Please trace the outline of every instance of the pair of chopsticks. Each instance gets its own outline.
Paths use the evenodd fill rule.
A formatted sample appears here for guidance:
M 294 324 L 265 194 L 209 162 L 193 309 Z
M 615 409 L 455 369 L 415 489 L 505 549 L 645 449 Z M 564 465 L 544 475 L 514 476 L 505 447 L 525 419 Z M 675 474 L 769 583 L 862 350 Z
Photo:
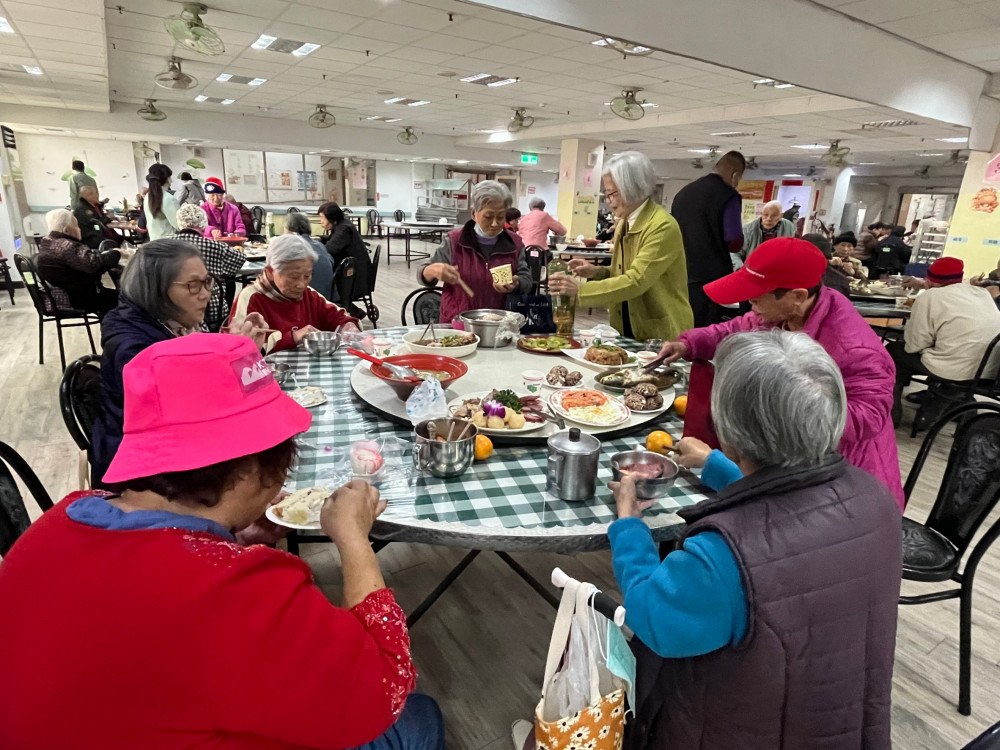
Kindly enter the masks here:
M 457 283 L 471 300 L 475 297 L 474 292 L 468 285 L 460 276 Z
M 256 335 L 260 333 L 268 333 L 281 332 L 277 329 L 269 328 L 256 328 L 252 330 L 250 335 Z M 220 333 L 234 333 L 238 334 L 238 329 L 236 332 L 232 331 L 232 326 L 224 326 L 220 328 Z

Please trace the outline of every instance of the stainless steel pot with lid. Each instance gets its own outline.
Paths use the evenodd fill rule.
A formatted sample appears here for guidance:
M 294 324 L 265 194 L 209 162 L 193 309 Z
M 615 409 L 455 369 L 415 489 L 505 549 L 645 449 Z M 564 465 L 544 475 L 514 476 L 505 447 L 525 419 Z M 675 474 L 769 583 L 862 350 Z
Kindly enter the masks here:
M 592 435 L 583 433 L 575 427 L 566 432 L 560 432 L 551 436 L 547 441 L 548 451 L 546 491 L 565 501 L 584 501 L 594 497 L 596 490 L 596 483 L 601 445 L 601 441 Z

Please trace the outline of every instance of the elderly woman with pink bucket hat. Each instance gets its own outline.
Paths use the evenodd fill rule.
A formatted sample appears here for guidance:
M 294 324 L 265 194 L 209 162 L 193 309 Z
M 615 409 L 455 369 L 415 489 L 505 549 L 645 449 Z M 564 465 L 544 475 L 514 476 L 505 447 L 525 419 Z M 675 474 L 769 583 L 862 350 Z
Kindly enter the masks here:
M 125 435 L 104 479 L 115 493 L 73 492 L 27 530 L 0 565 L 1 642 L 18 644 L 6 656 L 0 691 L 0 719 L 5 748 L 73 747 L 77 750 L 198 747 L 267 750 L 364 747 L 368 750 L 443 750 L 441 713 L 432 699 L 411 693 L 416 682 L 405 617 L 383 579 L 367 536 L 386 503 L 369 484 L 357 480 L 334 491 L 322 508 L 321 525 L 339 550 L 343 573 L 343 608 L 333 606 L 313 583 L 310 567 L 294 556 L 262 545 L 239 546 L 233 534 L 258 519 L 282 485 L 296 455 L 295 436 L 309 428 L 311 415 L 283 393 L 252 341 L 239 336 L 196 334 L 152 344 L 125 366 Z M 190 388 L 192 372 L 197 372 L 199 388 Z

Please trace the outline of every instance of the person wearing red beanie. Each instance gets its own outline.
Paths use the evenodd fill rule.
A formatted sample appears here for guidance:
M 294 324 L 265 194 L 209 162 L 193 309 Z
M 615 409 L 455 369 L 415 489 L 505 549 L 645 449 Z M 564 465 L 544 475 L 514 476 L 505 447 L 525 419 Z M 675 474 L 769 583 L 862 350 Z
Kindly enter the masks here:
M 904 330 L 904 339 L 891 343 L 887 348 L 897 367 L 892 416 L 897 427 L 902 421 L 902 394 L 913 376 L 919 374 L 955 381 L 966 381 L 974 378 L 987 346 L 1000 331 L 1000 312 L 989 293 L 983 288 L 963 283 L 964 263 L 960 258 L 941 257 L 929 267 L 925 281 L 925 290 L 919 294 L 912 305 L 910 318 Z M 994 362 L 982 376 L 993 377 L 998 369 Z

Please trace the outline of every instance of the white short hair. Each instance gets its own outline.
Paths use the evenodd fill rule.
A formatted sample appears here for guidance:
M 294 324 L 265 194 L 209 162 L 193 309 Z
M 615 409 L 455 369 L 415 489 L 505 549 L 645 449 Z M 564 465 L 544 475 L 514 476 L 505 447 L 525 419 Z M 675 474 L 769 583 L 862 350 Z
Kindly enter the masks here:
M 290 263 L 301 260 L 308 260 L 312 263 L 316 262 L 319 256 L 308 240 L 297 234 L 283 234 L 270 239 L 266 253 L 266 265 L 278 271 Z
M 208 224 L 206 212 L 199 206 L 194 204 L 186 203 L 179 208 L 176 214 L 177 229 L 193 229 L 204 230 Z
M 48 211 L 45 217 L 49 232 L 56 232 L 65 233 L 72 226 L 75 219 L 73 212 L 63 208 Z
M 616 186 L 620 197 L 625 206 L 637 206 L 653 195 L 656 185 L 655 172 L 652 163 L 648 157 L 638 151 L 626 151 L 611 157 L 605 166 L 601 176 L 610 175 Z
M 471 192 L 470 206 L 473 212 L 479 212 L 487 205 L 491 203 L 502 203 L 505 208 L 510 208 L 513 203 L 513 198 L 508 188 L 500 182 L 493 180 L 485 180 L 474 185 Z
M 540 197 L 536 196 L 529 201 L 529 210 L 539 209 L 544 210 L 546 206 L 546 202 Z
M 777 208 L 778 212 L 783 212 L 783 207 L 781 203 L 777 200 L 773 200 L 764 204 L 762 211 L 766 211 L 771 208 Z
M 840 369 L 823 347 L 804 333 L 794 333 L 775 329 L 771 331 L 731 334 L 718 346 L 714 362 L 716 369 L 711 398 L 711 415 L 720 442 L 741 456 L 757 469 L 768 467 L 802 468 L 818 466 L 829 454 L 837 450 L 846 423 L 846 395 Z

